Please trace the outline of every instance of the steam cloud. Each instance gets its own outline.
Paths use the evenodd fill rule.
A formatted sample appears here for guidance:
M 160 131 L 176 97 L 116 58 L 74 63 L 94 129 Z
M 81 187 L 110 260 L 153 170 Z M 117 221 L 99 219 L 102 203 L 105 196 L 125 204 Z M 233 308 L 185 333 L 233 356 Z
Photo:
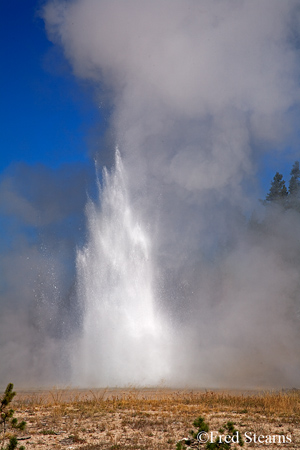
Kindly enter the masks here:
M 300 217 L 298 212 L 258 206 L 257 172 L 264 154 L 274 148 L 284 148 L 296 138 L 295 126 L 299 104 L 299 0 L 261 0 L 243 1 L 227 0 L 151 0 L 83 0 L 63 1 L 55 0 L 47 3 L 42 12 L 49 38 L 63 48 L 76 76 L 89 80 L 94 84 L 96 97 L 104 85 L 112 111 L 110 132 L 119 146 L 129 182 L 128 188 L 131 201 L 152 240 L 157 295 L 167 316 L 177 331 L 172 358 L 172 375 L 167 384 L 198 386 L 299 386 L 299 323 Z M 248 219 L 255 207 L 257 218 Z
M 57 170 L 51 170 L 43 166 L 28 166 L 24 164 L 18 164 L 5 172 L 0 179 L 0 194 L 1 232 L 12 239 L 6 241 L 2 238 L 0 267 L 1 279 L 0 353 L 2 360 L 0 375 L 0 384 L 4 386 L 11 380 L 23 387 L 52 385 L 58 381 L 67 383 L 68 369 L 65 348 L 62 344 L 70 333 L 70 327 L 76 328 L 78 310 L 75 293 L 75 247 L 82 239 L 82 230 L 84 226 L 84 206 L 86 202 L 86 191 L 91 175 L 85 167 L 70 164 Z

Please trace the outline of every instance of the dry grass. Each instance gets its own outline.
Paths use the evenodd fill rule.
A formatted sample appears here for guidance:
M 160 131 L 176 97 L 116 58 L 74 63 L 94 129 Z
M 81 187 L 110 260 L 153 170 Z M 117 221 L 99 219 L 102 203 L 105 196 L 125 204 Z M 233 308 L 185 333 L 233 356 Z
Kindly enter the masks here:
M 211 430 L 216 431 L 228 421 L 233 421 L 242 434 L 247 431 L 261 435 L 290 435 L 292 442 L 288 444 L 271 445 L 245 444 L 245 448 L 286 448 L 293 449 L 300 448 L 300 391 L 279 392 L 268 392 L 259 394 L 218 392 L 180 391 L 171 391 L 166 389 L 152 390 L 103 390 L 81 391 L 55 389 L 49 392 L 29 393 L 18 394 L 14 402 L 16 415 L 28 422 L 23 437 L 31 437 L 23 442 L 27 449 L 77 449 L 90 450 L 107 449 L 111 450 L 124 449 L 159 449 L 164 450 L 176 448 L 176 442 L 187 436 L 194 420 L 201 414 L 210 425 Z

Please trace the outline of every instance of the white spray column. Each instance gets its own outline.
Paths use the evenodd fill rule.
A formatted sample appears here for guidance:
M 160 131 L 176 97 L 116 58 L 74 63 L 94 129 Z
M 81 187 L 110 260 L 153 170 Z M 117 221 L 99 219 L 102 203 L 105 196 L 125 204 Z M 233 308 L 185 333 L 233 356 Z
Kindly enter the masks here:
M 99 190 L 99 205 L 89 202 L 87 207 L 88 233 L 88 243 L 77 255 L 78 293 L 80 302 L 83 302 L 83 328 L 73 360 L 73 383 L 78 385 L 95 386 L 158 385 L 169 376 L 169 338 L 167 329 L 162 324 L 154 293 L 153 266 L 151 251 L 151 240 L 137 219 L 130 203 L 124 169 L 119 151 L 116 150 L 115 168 L 110 174 L 104 169 L 103 178 L 103 188 Z

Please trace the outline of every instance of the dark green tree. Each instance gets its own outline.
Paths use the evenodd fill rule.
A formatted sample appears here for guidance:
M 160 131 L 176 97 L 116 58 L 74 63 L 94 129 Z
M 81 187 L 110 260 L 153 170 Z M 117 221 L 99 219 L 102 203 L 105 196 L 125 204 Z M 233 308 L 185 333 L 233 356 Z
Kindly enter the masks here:
M 0 450 L 13 450 L 18 448 L 18 442 L 16 436 L 11 436 L 8 443 L 5 447 L 6 436 L 6 432 L 8 427 L 15 429 L 24 430 L 26 423 L 24 420 L 19 423 L 17 419 L 13 417 L 14 411 L 10 406 L 13 399 L 16 394 L 13 390 L 13 384 L 9 383 L 1 400 L 0 401 L 0 427 L 2 427 L 2 443 L 0 446 Z M 20 446 L 18 450 L 25 450 L 25 446 Z
M 300 172 L 299 161 L 295 161 L 290 174 L 291 176 L 289 184 L 289 194 L 294 197 L 298 196 L 300 189 Z
M 288 195 L 288 193 L 287 189 L 285 185 L 285 181 L 283 179 L 283 175 L 278 172 L 277 171 L 271 183 L 271 186 L 269 192 L 266 197 L 266 201 L 271 202 L 271 201 L 275 201 L 277 202 L 285 200 Z

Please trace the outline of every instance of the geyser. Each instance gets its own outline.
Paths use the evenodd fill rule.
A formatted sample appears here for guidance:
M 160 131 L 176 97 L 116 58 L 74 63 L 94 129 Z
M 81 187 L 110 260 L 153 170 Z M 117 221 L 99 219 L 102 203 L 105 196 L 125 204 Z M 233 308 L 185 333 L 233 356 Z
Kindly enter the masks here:
M 144 385 L 159 384 L 164 378 L 166 385 L 196 387 L 299 387 L 300 361 L 300 208 L 282 208 L 277 205 L 262 205 L 257 199 L 265 197 L 268 182 L 275 173 L 299 159 L 300 63 L 299 55 L 300 17 L 299 0 L 150 0 L 50 0 L 41 3 L 48 38 L 62 50 L 52 53 L 51 60 L 63 52 L 75 77 L 94 88 L 95 99 L 105 118 L 106 133 L 88 138 L 97 146 L 96 159 L 110 161 L 110 148 L 118 142 L 122 156 L 117 151 L 115 168 L 99 177 L 100 193 L 98 201 L 89 201 L 87 208 L 88 231 L 84 247 L 82 234 L 87 168 L 66 167 L 59 173 L 20 166 L 17 172 L 2 174 L 0 206 L 7 216 L 3 223 L 10 236 L 3 248 L 0 262 L 1 285 L 0 349 L 2 381 L 24 384 L 69 384 L 85 386 Z M 65 66 L 59 60 L 59 73 L 63 75 Z M 74 258 L 76 243 L 81 249 Z
M 99 204 L 89 201 L 87 208 L 87 215 L 89 235 L 86 247 L 77 253 L 78 285 L 78 294 L 83 306 L 83 327 L 76 351 L 73 363 L 74 382 L 81 385 L 92 386 L 116 385 L 121 386 L 132 384 L 157 385 L 168 377 L 169 368 L 168 347 L 169 335 L 166 324 L 162 325 L 159 310 L 159 305 L 155 296 L 156 289 L 153 274 L 153 263 L 151 243 L 144 225 L 138 218 L 136 213 L 132 208 L 124 169 L 119 151 L 116 149 L 115 167 L 110 174 L 105 168 L 103 172 L 103 187 L 99 186 Z

